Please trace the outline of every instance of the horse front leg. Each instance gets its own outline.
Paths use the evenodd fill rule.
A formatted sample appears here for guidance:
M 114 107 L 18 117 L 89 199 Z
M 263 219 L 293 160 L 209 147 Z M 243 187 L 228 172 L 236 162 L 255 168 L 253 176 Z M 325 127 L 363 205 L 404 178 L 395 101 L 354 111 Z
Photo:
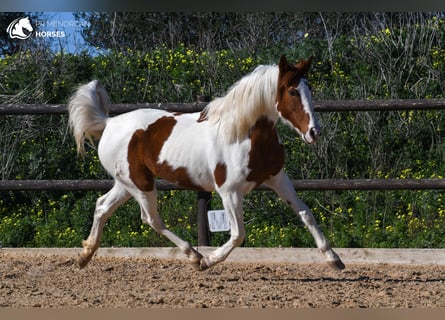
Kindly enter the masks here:
M 314 239 L 318 248 L 326 257 L 328 265 L 334 269 L 341 270 L 345 268 L 345 266 L 337 254 L 332 248 L 329 242 L 320 229 L 312 213 L 305 203 L 300 200 L 297 195 L 290 179 L 284 171 L 280 171 L 280 173 L 266 181 L 265 185 L 275 191 L 279 197 L 292 207 L 295 212 L 299 215 L 302 221 L 307 227 Z
M 201 269 L 204 270 L 215 265 L 216 264 L 225 260 L 233 249 L 241 245 L 245 237 L 244 220 L 242 206 L 242 194 L 235 192 L 220 194 L 224 208 L 229 217 L 231 229 L 230 230 L 230 239 L 225 244 L 211 252 L 208 257 L 204 257 L 201 262 Z

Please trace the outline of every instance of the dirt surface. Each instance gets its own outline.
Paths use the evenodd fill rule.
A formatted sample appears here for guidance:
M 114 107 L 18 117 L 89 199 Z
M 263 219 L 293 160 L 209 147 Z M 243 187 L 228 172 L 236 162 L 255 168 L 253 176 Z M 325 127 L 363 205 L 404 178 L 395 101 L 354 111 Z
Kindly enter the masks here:
M 85 269 L 80 270 L 75 263 L 75 259 L 64 256 L 22 256 L 0 254 L 0 307 L 24 307 L 47 308 L 75 307 L 79 308 L 126 307 L 186 307 L 190 308 L 243 307 L 289 308 L 312 307 L 344 308 L 361 307 L 445 307 L 445 266 L 413 266 L 381 264 L 377 265 L 349 265 L 341 272 L 333 271 L 324 265 L 270 264 L 254 264 L 226 262 L 204 272 L 195 272 L 185 260 L 165 260 L 150 258 L 117 258 L 95 257 Z

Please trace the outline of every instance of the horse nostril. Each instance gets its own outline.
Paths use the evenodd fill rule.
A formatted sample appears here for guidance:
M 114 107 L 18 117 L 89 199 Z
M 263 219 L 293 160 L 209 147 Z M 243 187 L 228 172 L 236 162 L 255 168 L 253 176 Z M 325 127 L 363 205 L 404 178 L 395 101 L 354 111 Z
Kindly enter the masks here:
M 319 131 L 314 127 L 312 127 L 309 132 L 309 134 L 312 139 L 316 139 L 319 135 Z

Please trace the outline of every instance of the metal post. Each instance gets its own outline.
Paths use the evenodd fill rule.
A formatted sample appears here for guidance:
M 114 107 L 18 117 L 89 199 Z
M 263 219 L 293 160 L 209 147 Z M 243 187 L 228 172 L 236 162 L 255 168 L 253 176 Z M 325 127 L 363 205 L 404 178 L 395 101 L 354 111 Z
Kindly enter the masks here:
M 210 246 L 211 234 L 209 228 L 208 220 L 207 211 L 211 209 L 211 192 L 203 192 L 199 191 L 197 195 L 197 204 L 198 216 L 197 220 L 198 224 L 198 246 Z M 207 96 L 198 96 L 197 99 L 198 102 L 209 102 L 211 99 Z

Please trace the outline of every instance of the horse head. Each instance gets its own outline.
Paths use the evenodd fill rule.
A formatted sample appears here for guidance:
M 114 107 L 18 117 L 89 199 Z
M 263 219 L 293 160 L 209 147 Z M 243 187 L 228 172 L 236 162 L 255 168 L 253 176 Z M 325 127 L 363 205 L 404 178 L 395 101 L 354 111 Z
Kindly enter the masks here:
M 306 143 L 312 144 L 316 142 L 321 132 L 321 129 L 316 118 L 313 106 L 311 92 L 311 88 L 306 77 L 313 59 L 313 56 L 306 60 L 302 60 L 295 65 L 288 62 L 285 56 L 282 56 L 279 63 L 279 70 L 278 87 L 276 101 L 277 110 L 282 119 L 296 129 Z

